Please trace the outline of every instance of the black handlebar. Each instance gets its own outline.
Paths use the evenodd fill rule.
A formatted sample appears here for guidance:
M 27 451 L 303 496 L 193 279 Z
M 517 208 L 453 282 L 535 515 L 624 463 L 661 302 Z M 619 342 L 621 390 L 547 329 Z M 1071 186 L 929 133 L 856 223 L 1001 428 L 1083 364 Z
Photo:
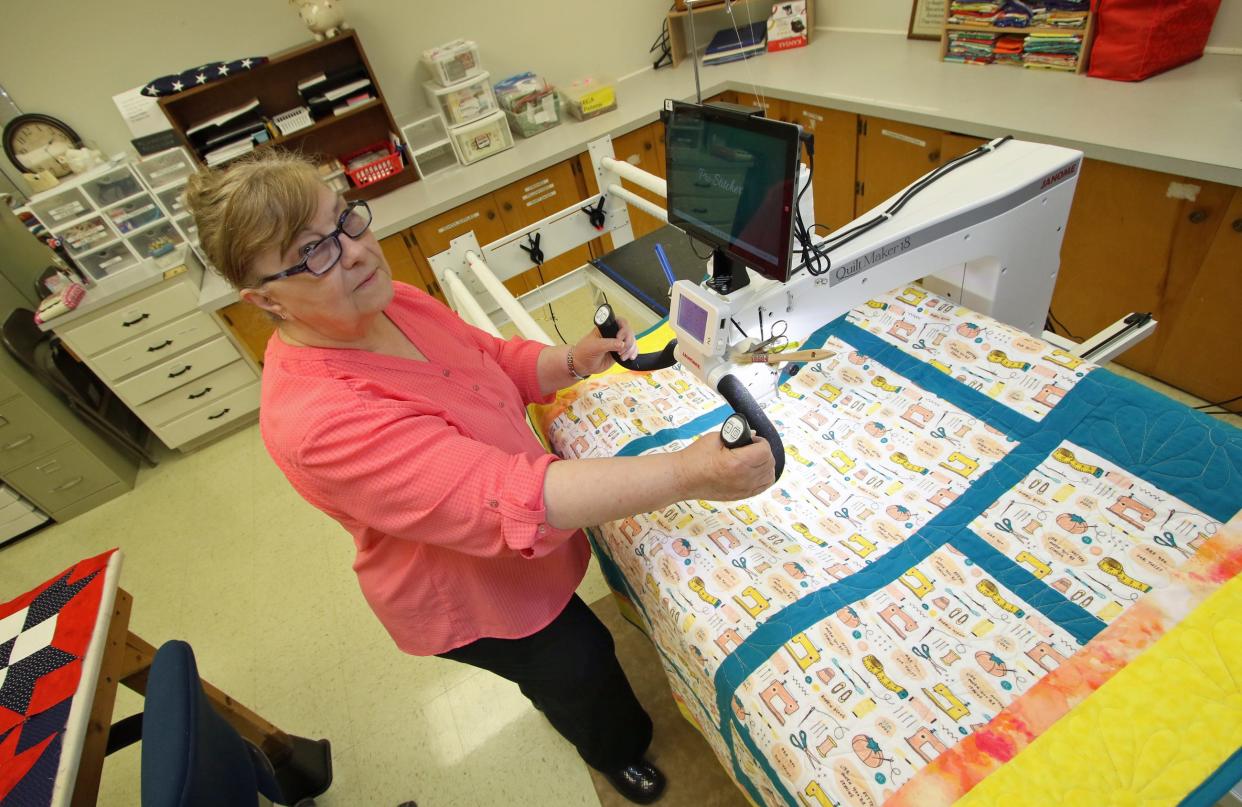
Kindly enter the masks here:
M 773 454 L 775 465 L 775 481 L 781 477 L 785 462 L 783 442 L 771 422 L 745 386 L 733 375 L 727 374 L 718 381 L 717 390 L 736 413 L 743 416 L 755 433 L 767 441 Z M 633 360 L 622 360 L 616 352 L 612 352 L 613 360 L 628 370 L 649 371 L 669 367 L 676 363 L 674 352 L 677 342 L 674 338 L 660 352 L 641 354 Z M 615 338 L 620 330 L 610 305 L 604 304 L 597 309 L 594 321 L 601 335 L 606 338 Z
M 611 353 L 614 360 L 621 366 L 629 370 L 642 371 L 650 371 L 667 368 L 676 363 L 674 352 L 677 342 L 674 338 L 659 352 L 641 354 L 632 360 L 622 360 L 616 351 Z M 610 305 L 604 304 L 597 309 L 594 321 L 601 335 L 606 338 L 615 338 L 619 332 L 619 326 Z
M 775 475 L 774 482 L 780 479 L 785 463 L 783 442 L 775 428 L 744 384 L 731 374 L 725 374 L 717 384 L 717 390 L 735 412 L 743 415 L 755 433 L 767 441 L 772 452 L 775 465 Z

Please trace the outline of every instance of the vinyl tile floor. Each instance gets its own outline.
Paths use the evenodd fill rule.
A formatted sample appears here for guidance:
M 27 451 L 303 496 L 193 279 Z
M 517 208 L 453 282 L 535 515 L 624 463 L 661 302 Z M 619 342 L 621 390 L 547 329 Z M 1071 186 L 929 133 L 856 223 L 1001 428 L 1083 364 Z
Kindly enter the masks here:
M 334 786 L 317 802 L 324 807 L 393 806 L 411 799 L 426 807 L 502 802 L 519 805 L 599 805 L 589 774 L 575 752 L 507 681 L 445 659 L 411 657 L 398 651 L 362 599 L 351 567 L 353 543 L 338 525 L 299 498 L 265 452 L 256 426 L 250 426 L 192 454 L 169 453 L 157 468 L 141 470 L 135 490 L 66 523 L 52 526 L 0 550 L 0 599 L 25 591 L 81 559 L 119 545 L 124 554 L 120 584 L 135 597 L 131 629 L 154 645 L 181 638 L 194 647 L 201 676 L 290 733 L 332 740 L 335 774 Z M 99 805 L 123 807 L 139 804 L 140 745 L 110 756 L 105 765 Z M 557 303 L 560 329 L 572 340 L 587 332 L 593 307 L 584 289 Z M 595 561 L 578 592 L 589 603 L 608 593 Z M 121 687 L 115 718 L 140 711 L 141 698 Z

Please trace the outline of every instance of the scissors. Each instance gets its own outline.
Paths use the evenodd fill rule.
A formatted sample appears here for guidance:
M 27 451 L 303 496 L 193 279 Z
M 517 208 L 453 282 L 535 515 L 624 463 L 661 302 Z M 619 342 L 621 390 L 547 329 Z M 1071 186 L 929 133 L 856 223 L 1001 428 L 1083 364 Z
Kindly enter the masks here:
M 1016 535 L 1012 522 L 1009 518 L 1003 518 L 994 523 L 994 527 L 999 531 L 1013 535 Z
M 912 349 L 919 350 L 926 350 L 930 351 L 930 349 L 923 338 L 918 338 L 912 345 Z
M 744 556 L 730 560 L 731 565 L 745 572 L 752 580 L 757 578 L 756 574 L 748 568 L 748 564 Z
M 1171 532 L 1166 531 L 1160 536 L 1154 538 L 1155 543 L 1160 546 L 1176 550 L 1184 557 L 1188 558 L 1193 555 L 1178 545 L 1174 536 Z
M 928 662 L 937 673 L 943 673 L 944 670 L 931 655 L 929 646 L 925 643 L 911 647 L 914 655 Z
M 645 544 L 640 543 L 639 545 L 634 548 L 635 554 L 640 558 L 645 558 L 646 552 Z
M 789 738 L 791 745 L 805 754 L 813 767 L 818 768 L 820 764 L 818 760 L 810 753 L 806 730 L 800 730 L 796 733 L 791 733 Z

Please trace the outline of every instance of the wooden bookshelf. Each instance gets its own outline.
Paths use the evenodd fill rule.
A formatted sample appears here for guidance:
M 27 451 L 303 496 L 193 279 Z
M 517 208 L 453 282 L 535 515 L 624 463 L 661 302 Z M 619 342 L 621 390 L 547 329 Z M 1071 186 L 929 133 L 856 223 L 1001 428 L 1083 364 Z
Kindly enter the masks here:
M 1082 36 L 1075 73 L 1079 74 L 1086 73 L 1092 40 L 1094 32 L 1096 11 L 1088 10 L 1085 26 L 1081 28 L 1071 28 L 1045 25 L 1024 27 L 960 24 L 952 24 L 947 22 L 952 3 L 946 3 L 946 20 L 943 27 L 940 46 L 940 59 L 944 61 L 949 47 L 948 32 L 957 31 L 991 33 L 1002 35 L 1024 36 L 1034 33 L 1061 33 L 1078 34 Z M 1000 63 L 1001 66 L 1023 67 L 1021 64 Z
M 381 88 L 355 31 L 348 30 L 331 39 L 307 43 L 272 56 L 266 63 L 223 79 L 159 99 L 159 103 L 179 139 L 195 158 L 200 159 L 184 134 L 187 129 L 255 99 L 259 102 L 262 116 L 266 119 L 304 104 L 296 89 L 299 82 L 321 72 L 337 70 L 360 64 L 364 66 L 378 98 L 339 115 L 321 118 L 310 127 L 284 136 L 271 125 L 272 139 L 257 149 L 274 145 L 301 152 L 320 160 L 338 157 L 388 139 L 400 131 L 387 105 Z M 418 179 L 417 171 L 411 163 L 399 173 L 362 188 L 352 188 L 344 194 L 347 199 L 370 199 Z

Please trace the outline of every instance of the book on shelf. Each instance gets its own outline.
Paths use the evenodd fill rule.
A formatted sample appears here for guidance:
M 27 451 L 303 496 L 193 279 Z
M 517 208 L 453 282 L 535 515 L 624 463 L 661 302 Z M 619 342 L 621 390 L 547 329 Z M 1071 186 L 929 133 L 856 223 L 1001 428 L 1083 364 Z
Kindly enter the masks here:
M 766 21 L 761 21 L 737 28 L 730 27 L 722 29 L 715 34 L 706 49 L 703 61 L 705 65 L 745 58 L 752 53 L 758 53 L 766 50 Z
M 304 98 L 307 94 L 316 95 L 321 94 L 326 90 L 348 84 L 357 80 L 368 78 L 365 66 L 361 64 L 356 64 L 345 67 L 322 72 L 301 81 L 297 84 L 297 90 Z
M 226 111 L 212 118 L 194 125 L 185 130 L 185 135 L 192 139 L 197 136 L 208 137 L 212 130 L 219 130 L 252 119 L 261 119 L 262 114 L 260 104 L 257 99 L 251 99 L 245 103 L 235 108 Z
M 375 100 L 376 96 L 369 92 L 366 92 L 347 99 L 343 104 L 340 104 L 333 108 L 333 115 L 341 115 L 357 107 Z

